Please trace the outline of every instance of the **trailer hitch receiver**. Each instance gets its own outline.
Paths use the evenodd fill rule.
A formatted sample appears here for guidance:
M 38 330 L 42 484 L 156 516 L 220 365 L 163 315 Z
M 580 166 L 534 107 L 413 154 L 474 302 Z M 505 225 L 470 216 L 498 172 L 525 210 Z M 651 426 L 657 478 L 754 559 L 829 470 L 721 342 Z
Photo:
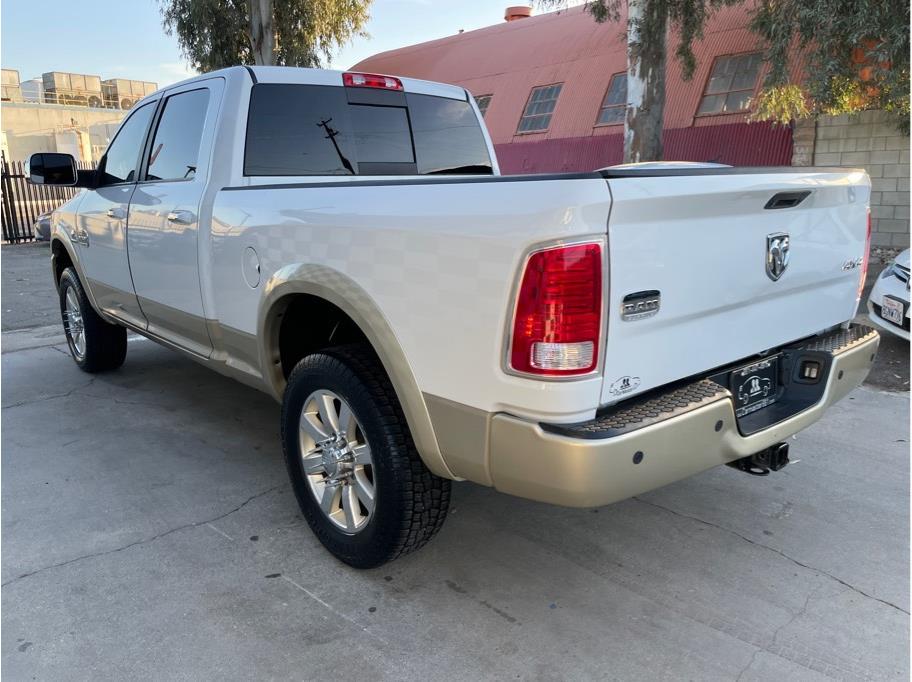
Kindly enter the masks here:
M 789 462 L 789 443 L 781 442 L 750 456 L 739 459 L 729 463 L 727 465 L 752 475 L 765 476 L 772 471 L 777 471 L 785 467 Z

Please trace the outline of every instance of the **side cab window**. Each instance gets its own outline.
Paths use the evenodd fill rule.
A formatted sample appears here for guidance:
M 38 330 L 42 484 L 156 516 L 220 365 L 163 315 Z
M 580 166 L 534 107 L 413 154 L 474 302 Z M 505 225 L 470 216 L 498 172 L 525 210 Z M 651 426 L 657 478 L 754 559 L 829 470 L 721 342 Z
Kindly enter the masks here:
M 131 183 L 136 181 L 140 158 L 144 141 L 156 107 L 156 102 L 149 102 L 134 110 L 118 131 L 108 148 L 98 170 L 99 186 L 103 186 L 121 183 Z
M 145 180 L 183 180 L 192 179 L 197 171 L 199 153 L 210 96 L 209 90 L 204 88 L 172 94 L 165 101 L 158 122 L 149 154 Z

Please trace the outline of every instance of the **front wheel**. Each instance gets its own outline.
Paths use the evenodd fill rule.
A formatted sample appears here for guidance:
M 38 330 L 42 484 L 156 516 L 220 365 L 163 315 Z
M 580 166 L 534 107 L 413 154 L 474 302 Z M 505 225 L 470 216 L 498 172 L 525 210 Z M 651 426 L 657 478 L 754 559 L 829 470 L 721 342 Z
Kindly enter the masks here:
M 298 502 L 308 525 L 326 548 L 340 560 L 356 568 L 374 568 L 423 546 L 438 532 L 445 519 L 449 503 L 451 482 L 432 474 L 424 465 L 416 449 L 395 392 L 376 356 L 363 346 L 347 346 L 308 356 L 301 360 L 290 375 L 283 400 L 282 432 L 285 461 Z
M 66 268 L 61 276 L 58 287 L 62 319 L 69 350 L 75 362 L 83 371 L 94 373 L 118 368 L 123 364 L 127 350 L 126 330 L 121 326 L 109 323 L 100 317 L 91 305 L 80 281 L 73 268 Z

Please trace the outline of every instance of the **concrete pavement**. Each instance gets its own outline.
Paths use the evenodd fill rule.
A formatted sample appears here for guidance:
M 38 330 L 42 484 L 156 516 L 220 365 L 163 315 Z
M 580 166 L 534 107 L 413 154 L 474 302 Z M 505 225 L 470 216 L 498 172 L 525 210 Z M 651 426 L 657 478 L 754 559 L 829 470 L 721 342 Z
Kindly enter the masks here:
M 723 466 L 641 497 L 597 510 L 569 510 L 519 500 L 467 483 L 455 485 L 452 513 L 440 535 L 425 550 L 377 570 L 357 572 L 330 558 L 302 521 L 285 476 L 278 437 L 279 407 L 266 396 L 219 376 L 145 340 L 131 341 L 127 362 L 120 371 L 93 377 L 79 372 L 51 328 L 3 334 L 2 489 L 2 673 L 10 679 L 313 679 L 317 678 L 444 679 L 521 678 L 544 679 L 909 679 L 909 394 L 859 389 L 791 443 L 795 463 L 776 475 L 757 479 Z
M 2 268 L 0 268 L 0 282 L 2 282 L 2 312 L 0 322 L 3 331 L 52 325 L 58 325 L 60 321 L 59 299 L 53 284 L 50 260 L 50 245 L 46 242 L 33 242 L 14 245 L 3 245 L 0 249 L 2 253 Z

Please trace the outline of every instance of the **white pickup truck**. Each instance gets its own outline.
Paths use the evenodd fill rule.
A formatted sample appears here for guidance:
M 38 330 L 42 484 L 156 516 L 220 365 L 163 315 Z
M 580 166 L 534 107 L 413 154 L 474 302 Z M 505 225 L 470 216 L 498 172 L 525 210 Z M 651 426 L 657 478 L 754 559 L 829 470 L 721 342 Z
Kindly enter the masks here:
M 302 513 L 329 551 L 353 567 L 374 567 L 423 545 L 439 530 L 446 516 L 452 480 L 468 480 L 525 498 L 569 506 L 606 505 L 727 462 L 749 473 L 766 474 L 788 463 L 786 438 L 807 426 L 864 379 L 876 353 L 878 333 L 852 323 L 867 265 L 870 181 L 862 170 L 810 168 L 738 168 L 657 164 L 564 175 L 502 176 L 473 98 L 463 88 L 390 76 L 269 67 L 235 67 L 182 82 L 145 97 L 127 116 L 95 172 L 77 171 L 70 156 L 38 153 L 30 159 L 31 182 L 85 187 L 52 216 L 52 269 L 72 357 L 88 373 L 115 369 L 125 361 L 127 330 L 135 331 L 281 400 L 284 458 Z

